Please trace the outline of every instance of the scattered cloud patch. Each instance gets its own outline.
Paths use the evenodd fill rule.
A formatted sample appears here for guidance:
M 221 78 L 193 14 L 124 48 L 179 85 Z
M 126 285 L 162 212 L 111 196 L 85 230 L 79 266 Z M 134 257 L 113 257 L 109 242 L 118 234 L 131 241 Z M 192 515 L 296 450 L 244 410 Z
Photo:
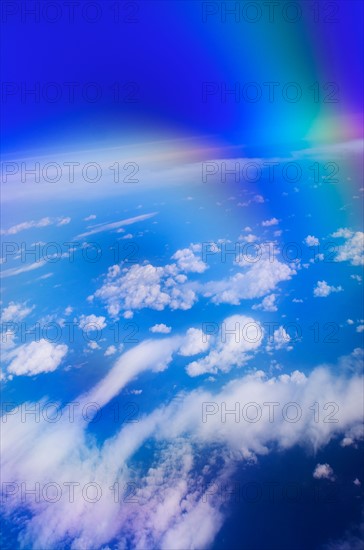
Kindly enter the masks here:
M 53 225 L 61 226 L 70 223 L 71 219 L 72 218 L 66 217 L 53 218 L 45 217 L 37 221 L 33 220 L 20 223 L 13 226 L 5 230 L 1 230 L 0 234 L 7 235 L 13 235 L 17 234 L 22 231 L 34 228 L 41 228 Z
M 157 324 L 153 326 L 148 330 L 153 333 L 159 333 L 168 334 L 171 332 L 172 328 L 162 323 L 161 324 Z
M 8 306 L 3 309 L 1 316 L 1 322 L 5 323 L 6 322 L 20 322 L 30 314 L 33 310 L 35 306 L 28 307 L 25 302 L 22 303 L 10 302 Z
M 109 345 L 111 346 L 108 346 L 104 354 L 106 356 L 110 356 L 115 354 L 117 350 L 115 346 L 113 345 Z
M 334 233 L 333 233 L 332 237 L 337 238 L 345 238 L 345 243 L 337 247 L 338 249 L 336 254 L 335 261 L 340 262 L 348 261 L 352 265 L 357 266 L 364 265 L 364 232 L 358 231 L 354 232 L 346 228 L 340 229 Z
M 274 350 L 278 350 L 285 349 L 290 352 L 293 348 L 291 344 L 290 346 L 291 339 L 290 335 L 286 331 L 283 326 L 281 326 L 275 330 L 273 334 L 269 339 L 268 343 L 266 347 L 267 352 L 271 352 Z
M 271 312 L 276 312 L 278 309 L 276 305 L 276 294 L 270 294 L 264 298 L 260 304 L 254 305 L 253 304 L 252 309 L 257 310 L 262 309 L 260 310 Z
M 81 315 L 80 319 L 79 320 L 79 325 L 81 329 L 89 331 L 98 331 L 103 329 L 107 326 L 105 320 L 106 322 L 106 318 L 103 316 L 97 316 L 93 314 L 89 315 Z
M 24 375 L 31 376 L 43 373 L 52 372 L 60 365 L 68 350 L 68 346 L 64 344 L 54 344 L 42 338 L 40 341 L 34 341 L 28 344 L 22 345 L 6 353 L 5 360 L 10 363 L 7 368 L 7 372 L 17 376 Z
M 314 289 L 313 293 L 314 297 L 326 297 L 335 292 L 340 292 L 344 289 L 340 286 L 337 287 L 328 285 L 326 281 L 319 281 L 318 280 L 317 285 Z
M 269 227 L 274 226 L 279 224 L 279 220 L 276 218 L 274 217 L 268 220 L 263 221 L 262 224 L 263 227 Z
M 319 239 L 313 236 L 309 235 L 304 239 L 305 244 L 310 247 L 317 246 L 320 244 L 320 243 Z
M 61 226 L 69 224 L 71 222 L 71 218 L 69 217 L 66 217 L 58 219 L 57 226 Z
M 249 299 L 258 298 L 263 296 L 276 288 L 277 284 L 284 281 L 290 280 L 292 276 L 296 274 L 295 269 L 275 258 L 274 261 L 268 258 L 263 257 L 253 264 L 243 265 L 242 271 L 228 278 L 217 281 L 208 282 L 204 286 L 203 295 L 210 298 L 212 302 L 217 304 L 224 303 L 239 305 L 242 300 Z
M 251 359 L 252 355 L 260 346 L 263 338 L 263 327 L 252 318 L 241 315 L 235 315 L 226 318 L 219 328 L 218 334 L 211 339 L 209 354 L 204 357 L 189 364 L 186 369 L 188 374 L 193 377 L 208 373 L 215 374 L 220 371 L 225 372 L 230 371 L 232 367 L 240 367 L 244 365 Z M 199 335 L 202 339 L 203 334 Z
M 191 244 L 189 248 L 182 249 L 177 251 L 171 258 L 176 261 L 178 269 L 184 272 L 202 273 L 208 269 L 208 265 L 197 257 L 196 258 L 195 251 L 200 251 L 201 249 L 200 245 L 195 245 Z
M 313 477 L 316 479 L 326 479 L 332 481 L 336 480 L 335 479 L 334 473 L 332 467 L 328 464 L 327 463 L 323 464 L 318 463 L 315 468 L 314 472 L 313 473 Z

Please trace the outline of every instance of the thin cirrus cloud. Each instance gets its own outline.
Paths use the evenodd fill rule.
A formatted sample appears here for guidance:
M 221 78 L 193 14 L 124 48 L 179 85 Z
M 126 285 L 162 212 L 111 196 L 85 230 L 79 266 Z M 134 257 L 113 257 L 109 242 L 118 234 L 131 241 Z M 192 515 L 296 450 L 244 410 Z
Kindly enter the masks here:
M 39 228 L 46 227 L 51 225 L 55 225 L 60 226 L 66 225 L 71 222 L 71 217 L 63 217 L 53 218 L 45 217 L 37 221 L 33 220 L 20 223 L 13 226 L 5 230 L 1 230 L 1 234 L 6 235 L 13 235 L 17 234 L 22 231 L 34 228 Z
M 17 275 L 37 269 L 38 269 L 44 266 L 47 262 L 44 260 L 40 260 L 38 261 L 28 265 L 24 265 L 21 267 L 10 268 L 5 270 L 0 271 L 0 277 L 3 278 L 9 277 Z
M 99 233 L 106 231 L 111 231 L 119 228 L 125 226 L 149 219 L 157 215 L 157 212 L 154 212 L 146 214 L 129 218 L 115 222 L 102 224 L 99 224 L 90 228 L 90 230 L 80 234 L 75 237 L 75 239 L 83 238 Z

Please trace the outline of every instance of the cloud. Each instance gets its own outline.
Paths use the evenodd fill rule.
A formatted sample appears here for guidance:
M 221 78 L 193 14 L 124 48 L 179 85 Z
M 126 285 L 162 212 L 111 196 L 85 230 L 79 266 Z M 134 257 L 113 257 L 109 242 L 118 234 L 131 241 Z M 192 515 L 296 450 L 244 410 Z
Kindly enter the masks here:
M 47 273 L 35 279 L 35 281 L 41 280 L 45 280 L 53 276 L 55 274 L 51 272 L 49 273 Z
M 343 238 L 347 239 L 351 237 L 353 234 L 353 232 L 347 228 L 343 228 L 339 229 L 331 235 L 333 236 L 331 237 L 338 238 Z
M 75 239 L 84 238 L 101 232 L 114 230 L 124 226 L 131 225 L 131 224 L 146 220 L 155 216 L 158 212 L 153 212 L 147 214 L 141 215 L 110 223 L 105 223 L 97 225 L 92 227 L 87 231 L 83 233 L 76 236 Z
M 22 231 L 33 228 L 45 227 L 51 225 L 52 221 L 48 216 L 37 221 L 32 220 L 30 221 L 23 222 L 10 227 L 9 229 L 5 230 L 1 230 L 1 234 L 6 235 L 14 235 Z
M 97 342 L 95 341 L 90 341 L 92 342 L 88 342 L 87 347 L 92 350 L 96 350 L 101 349 L 101 348 Z M 86 352 L 88 351 L 86 348 Z
M 177 251 L 172 257 L 173 260 L 176 260 L 177 266 L 180 270 L 186 272 L 203 273 L 209 267 L 206 263 L 197 258 L 194 252 L 195 250 L 200 251 L 200 248 L 195 245 L 191 244 L 189 248 L 182 249 Z
M 59 218 L 56 225 L 59 226 L 61 226 L 69 224 L 71 222 L 71 218 L 69 217 L 65 217 L 63 218 Z
M 360 522 L 356 525 L 352 526 L 345 532 L 344 536 L 340 539 L 332 540 L 327 544 L 323 548 L 323 550 L 363 550 L 364 530 L 364 514 L 362 510 L 362 518 Z
M 129 310 L 126 310 L 123 314 L 123 318 L 127 319 L 131 319 L 135 316 L 134 315 L 133 311 Z
M 110 356 L 115 354 L 117 350 L 115 346 L 113 345 L 109 345 L 111 346 L 108 346 L 104 354 L 106 356 Z
M 105 317 L 103 316 L 97 316 L 93 314 L 87 316 L 83 315 L 82 314 L 79 320 L 79 325 L 82 330 L 86 329 L 86 331 L 98 331 L 102 330 L 107 326 L 105 321 L 106 321 Z
M 175 267 L 171 266 L 161 267 L 155 267 L 151 264 L 141 265 L 138 264 L 123 270 L 121 276 L 115 275 L 116 270 L 110 270 L 104 284 L 95 294 L 96 297 L 106 301 L 109 314 L 114 317 L 118 316 L 122 309 L 131 310 L 146 308 L 154 309 L 161 311 L 167 307 L 174 309 L 190 309 L 195 301 L 196 297 L 195 293 L 187 287 L 183 285 L 186 279 L 182 277 L 178 277 L 178 273 Z
M 299 443 L 308 445 L 315 450 L 326 444 L 339 433 L 346 433 L 350 428 L 361 424 L 361 409 L 363 402 L 362 388 L 355 385 L 362 381 L 362 376 L 354 376 L 349 379 L 345 376 L 337 376 L 326 367 L 318 367 L 306 376 L 300 371 L 269 378 L 262 372 L 244 375 L 229 382 L 220 391 L 213 393 L 203 390 L 195 390 L 186 397 L 178 412 L 173 413 L 174 423 L 170 416 L 164 423 L 160 437 L 176 437 L 182 433 L 195 434 L 201 444 L 211 442 L 224 441 L 230 449 L 242 453 L 246 451 L 264 455 L 277 444 L 279 449 L 287 449 Z M 316 401 L 321 404 L 334 403 L 338 406 L 333 416 L 340 422 L 317 422 L 310 413 L 310 406 Z M 274 417 L 270 417 L 263 403 L 278 403 Z M 249 411 L 245 406 L 254 402 L 259 405 Z M 204 411 L 206 412 L 205 421 L 196 419 Z M 249 424 L 249 429 L 243 428 Z M 359 399 L 357 403 L 352 399 Z M 233 414 L 226 412 L 233 410 Z
M 317 285 L 314 289 L 313 294 L 316 297 L 326 297 L 332 294 L 330 293 L 343 291 L 343 288 L 340 286 L 337 287 L 328 285 L 325 281 L 319 281 L 318 280 Z
M 102 407 L 115 396 L 119 393 L 121 389 L 125 386 L 139 374 L 144 371 L 150 370 L 154 372 L 159 372 L 165 370 L 172 359 L 173 352 L 177 350 L 181 343 L 181 337 L 172 337 L 160 340 L 146 340 L 130 350 L 124 353 L 116 362 L 112 369 L 100 383 L 95 386 L 92 390 L 83 396 L 80 403 L 95 402 Z
M 48 483 L 58 484 L 62 497 L 51 502 L 41 499 L 22 499 L 20 490 L 4 498 L 4 509 L 7 516 L 21 510 L 27 512 L 27 521 L 19 523 L 20 535 L 17 543 L 24 548 L 52 548 L 62 545 L 66 539 L 71 548 L 97 548 L 113 543 L 119 547 L 175 549 L 186 548 L 206 548 L 212 544 L 226 517 L 226 510 L 218 495 L 210 490 L 212 482 L 223 487 L 234 477 L 235 465 L 241 461 L 300 444 L 315 451 L 342 433 L 347 433 L 362 422 L 362 407 L 361 376 L 340 377 L 335 370 L 320 366 L 306 376 L 299 372 L 270 378 L 260 372 L 235 378 L 215 393 L 200 389 L 178 395 L 176 399 L 141 416 L 138 423 L 115 425 L 115 433 L 99 445 L 88 433 L 91 416 L 84 417 L 81 412 L 86 403 L 94 402 L 103 408 L 128 383 L 144 370 L 159 371 L 171 363 L 171 354 L 181 348 L 182 338 L 166 338 L 162 340 L 143 342 L 120 357 L 110 372 L 85 394 L 76 397 L 78 405 L 73 422 L 69 422 L 69 408 L 64 404 L 60 421 L 56 423 L 45 422 L 44 413 L 36 423 L 32 415 L 23 423 L 20 413 L 15 410 L 3 421 L 2 478 L 34 488 L 37 481 L 42 489 Z M 333 402 L 338 404 L 340 423 L 316 422 L 309 407 L 316 401 L 321 404 Z M 150 465 L 142 467 L 134 458 L 147 442 L 151 458 Z M 91 481 L 94 485 L 88 494 L 91 499 L 95 494 L 95 485 L 100 488 L 98 501 L 88 503 L 83 490 Z M 301 415 L 298 420 L 291 421 L 296 409 L 286 409 L 286 417 L 282 413 L 286 404 L 292 402 L 292 395 Z M 245 406 L 254 402 L 262 408 L 262 415 L 258 422 L 253 418 L 256 411 Z M 69 481 L 79 483 L 74 489 L 74 503 L 69 501 Z M 44 400 L 37 403 L 26 403 L 28 409 L 44 406 Z M 274 411 L 262 403 L 279 403 Z M 201 451 L 206 458 L 200 466 Z
M 233 262 L 239 268 L 239 272 L 228 278 L 202 283 L 198 281 L 189 281 L 185 271 L 200 274 L 205 271 L 206 265 L 194 253 L 201 250 L 201 245 L 191 244 L 189 248 L 179 250 L 171 257 L 178 262 L 157 267 L 149 263 L 135 264 L 128 268 L 115 265 L 110 267 L 102 285 L 90 299 L 98 298 L 105 302 L 109 314 L 113 317 L 118 317 L 123 310 L 131 311 L 144 308 L 148 308 L 161 311 L 168 307 L 173 310 L 181 309 L 185 310 L 190 309 L 201 296 L 209 298 L 211 302 L 216 304 L 225 303 L 239 305 L 242 300 L 262 297 L 269 292 L 275 289 L 278 283 L 290 279 L 296 272 L 293 267 L 279 261 L 276 257 L 272 258 L 267 251 L 253 261 L 248 259 Z M 272 296 L 265 301 L 266 306 L 272 308 Z
M 3 309 L 1 316 L 1 322 L 20 322 L 32 312 L 35 306 L 29 307 L 26 304 L 26 302 L 20 303 L 10 302 L 8 306 Z
M 252 356 L 249 352 L 254 352 L 261 344 L 263 336 L 263 330 L 260 324 L 252 318 L 241 315 L 235 315 L 226 318 L 219 329 L 219 333 L 213 340 L 211 344 L 211 349 L 208 355 L 189 364 L 186 369 L 188 374 L 193 377 L 208 373 L 214 374 L 220 371 L 227 372 L 234 366 L 240 367 L 247 363 Z M 199 336 L 202 341 L 203 332 Z
M 293 268 L 286 264 L 281 262 L 276 258 L 273 260 L 264 256 L 253 264 L 243 265 L 243 272 L 240 272 L 228 278 L 217 281 L 209 282 L 204 285 L 202 292 L 205 297 L 209 297 L 214 304 L 226 303 L 238 305 L 245 299 L 251 299 L 260 297 L 275 289 L 278 283 L 289 280 L 297 272 Z
M 364 233 L 359 231 L 354 232 L 346 228 L 342 228 L 331 235 L 335 238 L 344 238 L 345 240 L 344 244 L 337 247 L 337 252 L 335 257 L 335 261 L 340 262 L 347 261 L 351 263 L 351 265 L 357 266 L 364 265 Z
M 279 221 L 277 218 L 274 217 L 268 220 L 263 221 L 262 224 L 263 227 L 268 227 L 276 225 L 280 222 Z
M 5 230 L 1 230 L 0 234 L 7 235 L 14 235 L 25 230 L 36 228 L 40 228 L 55 224 L 55 225 L 59 226 L 67 224 L 72 220 L 68 217 L 64 217 L 54 218 L 45 217 L 37 221 L 33 220 L 20 223 L 13 226 Z
M 238 201 L 237 206 L 242 207 L 248 206 L 252 203 L 256 203 L 261 204 L 265 202 L 265 200 L 263 196 L 261 195 L 254 195 L 253 198 L 248 200 L 244 202 L 239 202 Z
M 190 328 L 187 331 L 187 332 L 182 345 L 179 349 L 178 353 L 183 356 L 191 356 L 203 353 L 208 350 L 210 343 L 211 337 L 203 333 L 202 329 Z
M 0 273 L 0 278 L 4 278 L 17 275 L 37 269 L 41 268 L 42 267 L 46 264 L 46 260 L 39 260 L 41 261 L 34 262 L 31 264 L 20 267 L 11 268 L 4 270 L 3 269 Z
M 247 234 L 249 235 L 241 235 L 238 240 L 241 241 L 248 243 L 252 243 L 257 241 L 258 239 L 259 238 L 255 235 L 251 233 Z
M 41 340 L 22 345 L 6 353 L 5 360 L 10 363 L 7 368 L 7 373 L 19 376 L 24 375 L 31 376 L 48 372 L 53 372 L 60 365 L 68 350 L 68 346 L 64 344 L 56 345 L 42 338 Z
M 270 294 L 264 298 L 260 304 L 253 305 L 251 309 L 257 310 L 262 309 L 263 311 L 276 312 L 278 308 L 277 307 L 275 303 L 276 298 L 276 294 Z
M 309 235 L 304 239 L 305 244 L 310 247 L 317 246 L 320 244 L 320 243 L 319 239 L 313 236 Z
M 275 330 L 266 347 L 267 352 L 273 352 L 271 351 L 276 350 L 287 349 L 285 350 L 290 351 L 294 348 L 290 345 L 291 339 L 290 335 L 286 331 L 283 326 L 281 326 Z
M 163 324 L 157 324 L 153 326 L 148 330 L 153 333 L 161 333 L 166 334 L 170 333 L 172 329 L 166 325 L 162 323 Z
M 191 308 L 197 299 L 196 293 L 188 282 L 187 276 L 181 271 L 189 271 L 201 273 L 205 266 L 193 253 L 195 245 L 191 245 L 191 254 L 187 253 L 187 249 L 177 251 L 173 256 L 178 262 L 157 267 L 149 263 L 142 264 L 135 264 L 128 268 L 121 269 L 119 265 L 115 265 L 109 268 L 107 276 L 101 288 L 96 291 L 94 296 L 106 302 L 107 310 L 112 317 L 117 317 L 122 310 L 132 311 L 139 309 L 148 308 L 161 311 L 168 307 L 173 310 L 179 309 L 186 310 Z
M 313 477 L 316 479 L 327 479 L 334 482 L 335 478 L 334 473 L 332 468 L 329 464 L 325 463 L 326 464 L 319 464 L 321 463 L 317 464 L 313 473 Z

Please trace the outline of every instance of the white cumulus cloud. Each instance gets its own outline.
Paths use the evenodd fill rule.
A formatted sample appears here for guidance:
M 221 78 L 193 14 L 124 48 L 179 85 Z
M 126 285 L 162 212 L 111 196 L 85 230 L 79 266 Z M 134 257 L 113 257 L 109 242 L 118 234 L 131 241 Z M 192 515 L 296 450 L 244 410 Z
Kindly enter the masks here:
M 332 294 L 330 293 L 343 291 L 343 288 L 340 286 L 337 287 L 328 285 L 326 281 L 318 281 L 316 286 L 314 289 L 313 293 L 315 297 L 326 297 Z
M 153 333 L 161 333 L 166 334 L 170 333 L 172 329 L 168 326 L 162 323 L 161 324 L 157 324 L 153 326 L 148 330 Z
M 179 350 L 179 354 L 183 356 L 191 356 L 199 354 L 204 352 L 208 350 L 210 343 L 211 336 L 203 333 L 202 329 L 191 328 L 188 329 L 182 345 Z
M 81 329 L 88 331 L 93 331 L 100 330 L 104 329 L 107 325 L 106 324 L 106 320 L 104 316 L 97 316 L 93 314 L 89 315 L 81 315 L 80 319 L 79 320 L 79 325 Z
M 337 251 L 335 261 L 340 262 L 346 261 L 350 262 L 354 266 L 364 265 L 364 232 L 358 231 L 354 232 L 346 228 L 337 230 L 332 236 L 335 238 L 345 238 L 345 243 L 337 247 Z
M 313 473 L 313 477 L 316 479 L 327 479 L 333 481 L 334 481 L 335 478 L 334 473 L 332 467 L 328 464 L 327 463 L 323 464 L 318 463 L 315 468 L 315 469 Z
M 278 308 L 277 309 L 276 302 L 276 294 L 270 294 L 264 298 L 260 304 L 253 305 L 251 309 L 258 310 L 260 309 L 264 311 L 275 312 L 276 312 Z
M 313 236 L 309 235 L 304 239 L 305 244 L 310 247 L 317 246 L 320 244 L 320 243 L 319 239 Z
M 247 363 L 252 356 L 251 354 L 260 347 L 263 336 L 263 330 L 260 324 L 252 318 L 241 315 L 235 315 L 226 318 L 219 328 L 218 334 L 214 337 L 209 354 L 204 357 L 189 364 L 186 369 L 188 374 L 193 377 L 207 373 L 227 372 L 234 366 L 240 367 Z
M 274 217 L 268 220 L 263 221 L 262 224 L 263 227 L 268 227 L 278 225 L 279 221 L 277 218 Z
M 9 374 L 33 376 L 41 373 L 52 372 L 60 365 L 68 350 L 68 346 L 64 344 L 55 344 L 43 339 L 39 341 L 34 341 L 28 344 L 25 344 L 13 349 L 6 354 L 6 361 L 10 361 L 7 370 Z

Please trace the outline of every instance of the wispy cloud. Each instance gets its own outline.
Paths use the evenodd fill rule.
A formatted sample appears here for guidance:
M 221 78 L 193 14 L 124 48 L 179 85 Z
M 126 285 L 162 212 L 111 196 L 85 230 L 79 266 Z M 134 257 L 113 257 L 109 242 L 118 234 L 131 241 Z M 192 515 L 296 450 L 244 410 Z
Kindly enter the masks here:
M 157 212 L 154 212 L 146 214 L 129 218 L 115 222 L 110 223 L 100 224 L 96 226 L 91 227 L 90 230 L 76 236 L 75 239 L 83 238 L 91 235 L 106 231 L 110 231 L 125 226 L 142 221 L 146 220 L 157 215 Z
M 15 268 L 11 268 L 6 270 L 1 271 L 0 276 L 2 278 L 4 278 L 17 275 L 37 269 L 42 267 L 46 264 L 46 260 L 40 260 L 39 262 L 35 262 L 31 264 L 24 266 Z
M 1 230 L 1 234 L 6 235 L 14 235 L 25 230 L 35 228 L 39 228 L 46 227 L 50 225 L 55 225 L 59 226 L 66 225 L 71 221 L 71 217 L 63 217 L 53 218 L 45 217 L 37 221 L 33 220 L 27 221 L 14 225 L 7 229 Z

